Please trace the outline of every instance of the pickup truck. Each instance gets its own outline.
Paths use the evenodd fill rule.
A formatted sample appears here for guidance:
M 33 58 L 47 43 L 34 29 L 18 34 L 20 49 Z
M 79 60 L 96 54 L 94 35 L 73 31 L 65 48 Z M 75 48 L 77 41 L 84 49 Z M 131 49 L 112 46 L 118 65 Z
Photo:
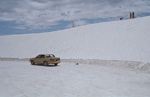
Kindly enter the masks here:
M 59 63 L 60 63 L 60 58 L 59 57 L 55 57 L 55 55 L 53 54 L 40 54 L 34 58 L 30 58 L 30 60 L 29 60 L 32 65 L 39 64 L 47 65 L 52 64 L 56 65 L 55 66 Z

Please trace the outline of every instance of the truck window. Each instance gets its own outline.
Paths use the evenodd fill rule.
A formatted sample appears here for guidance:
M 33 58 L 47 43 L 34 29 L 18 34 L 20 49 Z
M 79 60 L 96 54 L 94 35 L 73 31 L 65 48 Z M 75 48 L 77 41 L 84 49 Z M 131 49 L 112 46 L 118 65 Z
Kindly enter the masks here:
M 50 58 L 50 55 L 46 55 L 46 58 Z
M 41 58 L 45 58 L 45 55 L 41 55 L 40 59 Z

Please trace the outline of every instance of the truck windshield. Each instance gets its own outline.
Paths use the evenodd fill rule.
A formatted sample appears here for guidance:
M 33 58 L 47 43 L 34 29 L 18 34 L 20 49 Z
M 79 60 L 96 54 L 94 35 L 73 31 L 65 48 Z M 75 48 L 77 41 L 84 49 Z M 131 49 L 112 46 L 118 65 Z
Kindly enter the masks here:
M 50 54 L 50 57 L 56 57 L 52 54 Z

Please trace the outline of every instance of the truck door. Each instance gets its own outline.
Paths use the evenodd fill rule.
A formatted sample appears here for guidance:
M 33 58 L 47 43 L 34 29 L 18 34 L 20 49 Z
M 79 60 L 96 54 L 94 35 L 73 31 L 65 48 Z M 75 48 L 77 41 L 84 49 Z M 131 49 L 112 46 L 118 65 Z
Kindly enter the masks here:
M 43 64 L 45 59 L 45 55 L 41 55 L 39 61 L 40 64 Z
M 35 60 L 35 63 L 39 63 L 39 62 L 41 55 L 39 55 L 35 58 L 34 62 Z

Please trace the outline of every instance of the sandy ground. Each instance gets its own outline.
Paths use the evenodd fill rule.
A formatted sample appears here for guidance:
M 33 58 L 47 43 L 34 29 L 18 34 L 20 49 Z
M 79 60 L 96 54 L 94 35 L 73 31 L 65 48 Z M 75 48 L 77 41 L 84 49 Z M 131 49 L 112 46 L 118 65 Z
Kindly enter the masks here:
M 30 63 L 26 61 L 0 61 L 0 97 L 150 97 L 150 74 L 138 71 L 131 69 L 125 69 L 117 67 L 94 65 L 83 64 L 75 65 L 75 63 L 61 63 L 57 66 L 52 66 L 30 65 Z
M 135 61 L 139 62 L 150 63 L 150 44 L 150 27 L 147 25 L 150 25 L 150 16 L 147 17 L 145 17 L 120 21 L 104 22 L 92 24 L 84 26 L 67 29 L 58 31 L 35 34 L 12 35 L 0 36 L 0 57 L 4 58 L 30 58 L 35 57 L 39 54 L 53 54 L 57 57 L 59 57 L 62 59 L 90 59 L 111 60 L 118 60 Z

